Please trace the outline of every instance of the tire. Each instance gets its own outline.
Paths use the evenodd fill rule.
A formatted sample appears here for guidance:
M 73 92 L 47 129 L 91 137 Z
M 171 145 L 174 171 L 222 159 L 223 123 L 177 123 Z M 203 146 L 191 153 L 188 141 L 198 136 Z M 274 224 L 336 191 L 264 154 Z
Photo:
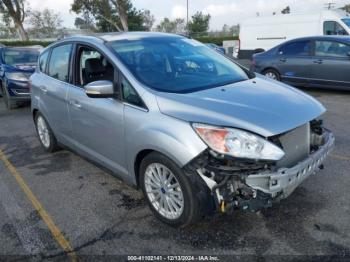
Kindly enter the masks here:
M 10 98 L 10 96 L 6 90 L 6 87 L 2 87 L 3 100 L 7 109 L 10 110 L 14 109 L 18 107 L 17 103 Z
M 153 151 L 142 160 L 140 168 L 139 181 L 146 200 L 151 210 L 158 219 L 167 224 L 174 227 L 184 227 L 195 223 L 201 219 L 201 203 L 197 196 L 197 188 L 189 178 L 188 175 L 171 160 L 162 154 Z M 168 185 L 159 186 L 161 178 L 161 174 L 164 174 L 165 178 L 169 180 Z M 161 205 L 162 197 L 165 204 Z M 174 176 L 170 179 L 170 172 Z M 177 182 L 178 187 L 175 187 Z M 178 212 L 175 207 L 178 207 Z
M 273 79 L 274 80 L 280 81 L 281 77 L 280 79 L 280 75 L 279 72 L 273 69 L 268 69 L 264 71 L 263 74 L 264 75 L 269 78 Z
M 46 152 L 50 152 L 51 153 L 56 151 L 60 149 L 59 148 L 56 137 L 54 135 L 48 123 L 41 113 L 39 111 L 35 116 L 34 121 L 35 119 L 35 125 L 39 140 L 42 146 Z

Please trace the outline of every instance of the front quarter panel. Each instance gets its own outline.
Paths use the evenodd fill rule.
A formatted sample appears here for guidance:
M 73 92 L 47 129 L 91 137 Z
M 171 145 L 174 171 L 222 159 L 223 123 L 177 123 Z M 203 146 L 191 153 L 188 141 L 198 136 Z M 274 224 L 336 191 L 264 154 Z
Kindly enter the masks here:
M 129 182 L 137 184 L 134 167 L 137 155 L 144 150 L 152 150 L 157 151 L 165 155 L 175 162 L 181 168 L 207 148 L 206 144 L 202 141 L 192 128 L 190 123 L 162 114 L 158 110 L 152 111 L 145 111 L 126 105 L 124 110 L 125 120 L 125 131 L 126 147 L 128 167 L 131 178 L 135 180 Z

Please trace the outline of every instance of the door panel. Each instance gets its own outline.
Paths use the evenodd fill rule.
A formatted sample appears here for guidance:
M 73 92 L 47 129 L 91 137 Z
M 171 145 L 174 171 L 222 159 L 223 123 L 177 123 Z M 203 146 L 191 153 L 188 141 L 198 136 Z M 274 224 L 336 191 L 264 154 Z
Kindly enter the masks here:
M 124 104 L 112 98 L 89 98 L 85 93 L 84 89 L 79 87 L 75 87 L 69 89 L 69 114 L 72 125 L 74 138 L 78 150 L 82 151 L 90 157 L 111 169 L 121 175 L 127 175 L 125 156 L 124 131 Z
M 72 44 L 65 44 L 52 48 L 51 55 L 48 64 L 48 69 L 47 74 L 41 74 L 42 78 L 38 87 L 40 94 L 40 106 L 54 133 L 59 141 L 67 144 L 71 141 L 72 135 L 68 114 L 67 101 L 67 93 L 70 87 L 71 87 L 69 70 L 71 61 Z
M 315 53 L 313 57 L 312 76 L 312 83 L 330 87 L 346 87 L 350 88 L 350 58 L 347 54 L 350 50 L 350 46 L 345 44 L 333 41 L 315 41 Z
M 308 78 L 310 77 L 312 61 L 310 54 L 311 50 L 311 46 L 309 41 L 297 41 L 295 42 L 289 43 L 281 47 L 278 54 L 278 58 L 277 62 L 278 64 L 278 68 L 281 74 L 282 79 L 286 81 L 297 83 L 304 83 L 308 82 Z

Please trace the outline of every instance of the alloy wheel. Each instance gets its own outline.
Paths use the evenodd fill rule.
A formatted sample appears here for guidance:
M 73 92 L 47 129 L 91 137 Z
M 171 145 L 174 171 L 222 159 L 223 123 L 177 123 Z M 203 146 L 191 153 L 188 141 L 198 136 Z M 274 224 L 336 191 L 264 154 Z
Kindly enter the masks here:
M 174 220 L 178 218 L 182 215 L 184 208 L 184 198 L 182 190 L 180 184 L 173 173 L 165 166 L 159 163 L 154 163 L 149 165 L 146 169 L 145 174 L 145 190 L 150 202 L 156 211 L 161 215 L 168 219 Z

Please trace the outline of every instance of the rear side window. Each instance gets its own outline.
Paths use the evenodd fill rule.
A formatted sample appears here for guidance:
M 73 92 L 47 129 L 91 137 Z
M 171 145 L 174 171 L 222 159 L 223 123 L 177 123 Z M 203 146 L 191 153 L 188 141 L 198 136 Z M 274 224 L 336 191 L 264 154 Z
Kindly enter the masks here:
M 52 77 L 62 81 L 67 82 L 69 81 L 69 72 L 70 56 L 72 48 L 72 44 L 66 44 L 68 45 L 63 45 L 53 48 L 52 51 L 50 59 L 49 66 L 48 74 Z
M 324 35 L 348 35 L 348 34 L 344 28 L 338 23 L 334 21 L 328 21 L 324 22 Z
M 39 60 L 39 70 L 44 73 L 46 72 L 46 66 L 48 58 L 48 56 L 49 52 L 47 51 L 46 51 L 40 55 Z
M 294 43 L 287 44 L 280 48 L 280 54 L 285 55 L 293 55 L 306 56 L 310 55 L 310 42 L 308 41 L 301 41 L 297 42 L 292 42 Z
M 350 46 L 345 44 L 333 41 L 315 41 L 315 54 L 316 56 L 333 57 L 337 57 L 342 58 L 347 57 L 350 52 Z

